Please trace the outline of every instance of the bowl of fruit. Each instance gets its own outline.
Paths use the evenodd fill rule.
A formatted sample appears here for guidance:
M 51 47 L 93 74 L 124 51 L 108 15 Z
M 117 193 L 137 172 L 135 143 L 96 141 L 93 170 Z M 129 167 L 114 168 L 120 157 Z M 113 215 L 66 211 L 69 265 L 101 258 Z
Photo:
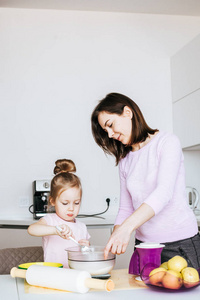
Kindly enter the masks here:
M 200 284 L 200 269 L 196 269 L 192 267 L 189 267 L 187 261 L 183 257 L 179 256 L 175 256 L 166 262 L 162 263 L 159 267 L 155 267 L 155 265 L 151 264 L 146 264 L 141 273 L 141 278 L 147 285 L 162 288 L 173 290 L 185 289 L 192 288 Z

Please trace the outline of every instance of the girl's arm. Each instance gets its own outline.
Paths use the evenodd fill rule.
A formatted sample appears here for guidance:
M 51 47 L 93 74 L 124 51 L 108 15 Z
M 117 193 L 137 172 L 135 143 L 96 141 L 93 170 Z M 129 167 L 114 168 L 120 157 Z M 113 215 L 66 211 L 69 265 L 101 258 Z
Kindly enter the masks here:
M 57 235 L 58 233 L 58 231 L 55 226 L 54 226 L 47 225 L 46 221 L 43 218 L 38 221 L 38 222 L 31 224 L 28 228 L 28 233 L 33 236 L 38 236 L 38 237 L 50 235 Z
M 55 226 L 47 225 L 46 221 L 43 218 L 38 221 L 38 222 L 31 224 L 28 228 L 28 233 L 33 236 L 37 236 L 39 237 L 51 235 L 58 235 L 63 238 L 66 239 L 70 236 L 74 237 L 71 228 L 65 224 L 59 225 L 60 228 L 61 226 L 62 231 L 59 231 Z

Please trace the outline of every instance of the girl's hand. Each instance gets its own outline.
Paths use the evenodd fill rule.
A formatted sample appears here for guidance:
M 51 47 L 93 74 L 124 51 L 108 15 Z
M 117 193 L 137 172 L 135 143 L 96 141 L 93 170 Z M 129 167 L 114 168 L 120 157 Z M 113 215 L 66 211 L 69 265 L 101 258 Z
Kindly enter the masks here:
M 126 250 L 131 236 L 131 232 L 128 227 L 124 225 L 126 224 L 121 224 L 123 225 L 118 226 L 115 229 L 112 234 L 104 250 L 104 258 L 107 259 L 109 251 L 110 252 L 114 254 L 119 254 L 117 255 L 124 253 Z
M 56 230 L 57 234 L 61 237 L 65 239 L 69 239 L 69 236 L 72 236 L 74 238 L 73 232 L 72 231 L 70 227 L 65 224 L 61 224 L 63 225 L 59 225 L 59 228 L 63 229 L 62 230 L 61 232 L 57 227 Z
M 90 244 L 88 240 L 82 239 L 78 241 L 79 244 L 83 246 L 90 246 Z

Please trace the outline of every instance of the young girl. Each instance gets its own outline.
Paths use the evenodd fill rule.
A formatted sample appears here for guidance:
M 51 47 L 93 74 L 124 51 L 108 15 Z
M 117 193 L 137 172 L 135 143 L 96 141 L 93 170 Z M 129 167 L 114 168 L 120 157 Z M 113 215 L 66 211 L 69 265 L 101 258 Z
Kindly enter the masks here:
M 62 159 L 55 162 L 54 174 L 55 175 L 51 182 L 51 189 L 49 199 L 49 204 L 55 207 L 55 213 L 50 213 L 43 217 L 37 222 L 29 226 L 28 231 L 29 234 L 35 236 L 42 236 L 43 238 L 44 262 L 55 262 L 62 263 L 64 267 L 68 267 L 67 251 L 65 249 L 76 246 L 74 242 L 69 239 L 69 235 L 78 241 L 80 245 L 84 245 L 89 246 L 89 240 L 90 236 L 84 223 L 80 222 L 75 219 L 79 212 L 81 201 L 82 191 L 80 179 L 74 174 L 72 173 L 76 171 L 75 165 L 72 160 Z M 55 226 L 59 226 L 62 230 L 61 233 Z

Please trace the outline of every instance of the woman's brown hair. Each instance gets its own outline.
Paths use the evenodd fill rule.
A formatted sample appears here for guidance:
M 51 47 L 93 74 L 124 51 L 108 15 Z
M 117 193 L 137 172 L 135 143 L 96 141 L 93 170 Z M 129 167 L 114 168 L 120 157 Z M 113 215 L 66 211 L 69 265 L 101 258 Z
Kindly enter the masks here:
M 50 204 L 55 203 L 56 198 L 65 190 L 71 188 L 76 187 L 80 189 L 81 194 L 82 194 L 82 190 L 81 183 L 79 177 L 72 173 L 76 172 L 76 167 L 73 161 L 72 160 L 64 159 L 60 159 L 55 162 L 54 173 L 55 175 L 51 182 L 51 186 L 49 200 Z
M 117 93 L 110 93 L 103 99 L 99 103 L 94 109 L 91 117 L 92 133 L 95 140 L 98 145 L 102 148 L 105 153 L 114 155 L 116 159 L 116 165 L 118 165 L 119 161 L 127 155 L 132 149 L 132 145 L 137 143 L 144 142 L 148 136 L 148 134 L 153 134 L 159 130 L 150 128 L 147 124 L 145 120 L 141 111 L 136 103 L 125 95 Z M 101 112 L 106 112 L 112 114 L 122 115 L 125 106 L 128 106 L 131 110 L 133 115 L 132 120 L 132 132 L 131 139 L 129 145 L 124 145 L 119 141 L 108 137 L 108 133 L 103 130 L 98 121 L 98 117 Z

